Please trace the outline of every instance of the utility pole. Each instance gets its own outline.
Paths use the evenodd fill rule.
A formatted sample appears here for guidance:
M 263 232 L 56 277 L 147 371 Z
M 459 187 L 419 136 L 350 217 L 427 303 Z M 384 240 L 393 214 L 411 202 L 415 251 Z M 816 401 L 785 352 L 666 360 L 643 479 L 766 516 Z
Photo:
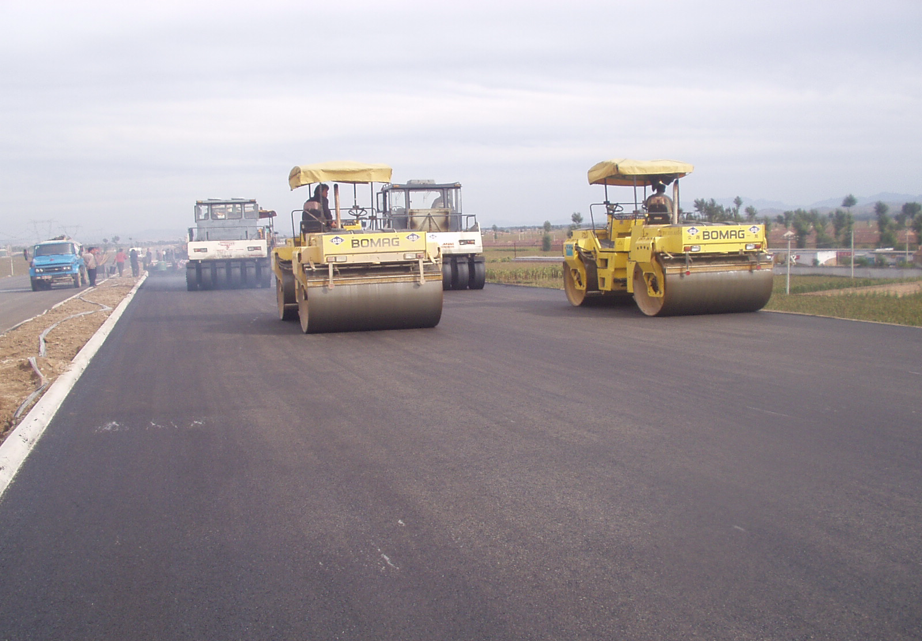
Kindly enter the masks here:
M 787 264 L 786 289 L 786 294 L 789 295 L 790 293 L 790 285 L 791 259 L 791 241 L 794 235 L 793 231 L 787 231 L 783 236 L 787 241 L 787 255 L 786 260 Z

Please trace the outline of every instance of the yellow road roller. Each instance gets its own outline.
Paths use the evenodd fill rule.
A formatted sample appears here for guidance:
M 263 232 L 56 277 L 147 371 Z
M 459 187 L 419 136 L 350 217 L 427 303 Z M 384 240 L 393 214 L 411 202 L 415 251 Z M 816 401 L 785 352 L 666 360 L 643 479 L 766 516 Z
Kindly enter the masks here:
M 278 313 L 281 320 L 299 319 L 303 332 L 311 333 L 435 327 L 439 322 L 442 310 L 442 269 L 437 245 L 429 243 L 426 234 L 411 230 L 396 230 L 383 226 L 383 218 L 374 208 L 374 184 L 390 182 L 392 170 L 388 165 L 350 162 L 329 162 L 294 167 L 288 176 L 291 190 L 304 186 L 317 186 L 303 209 L 292 211 L 292 237 L 272 251 L 272 269 L 276 277 Z M 340 196 L 340 185 L 353 188 L 353 205 L 344 212 Z M 359 205 L 358 190 L 359 185 L 369 185 L 370 206 Z M 332 182 L 335 218 L 325 195 L 329 189 Z
M 589 184 L 605 186 L 604 202 L 590 205 L 591 228 L 573 230 L 564 245 L 563 280 L 568 300 L 575 306 L 615 302 L 632 296 L 640 310 L 648 316 L 683 315 L 758 311 L 769 301 L 773 284 L 772 259 L 767 247 L 765 228 L 762 224 L 697 220 L 681 214 L 679 203 L 679 179 L 693 172 L 693 165 L 670 160 L 640 161 L 625 158 L 599 162 L 588 171 Z M 609 188 L 615 186 L 633 188 L 633 200 L 620 202 L 609 199 Z M 596 216 L 605 218 L 605 226 L 595 227 Z M 668 185 L 673 189 L 671 199 L 666 193 Z

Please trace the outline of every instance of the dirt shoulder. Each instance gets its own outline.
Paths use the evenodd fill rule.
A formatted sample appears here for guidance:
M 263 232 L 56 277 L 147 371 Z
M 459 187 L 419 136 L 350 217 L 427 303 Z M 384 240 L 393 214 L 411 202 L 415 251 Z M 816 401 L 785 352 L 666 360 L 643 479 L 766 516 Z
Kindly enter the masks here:
M 0 442 L 4 439 L 40 397 L 36 396 L 16 415 L 22 404 L 41 384 L 41 379 L 29 362 L 30 357 L 34 357 L 36 365 L 49 386 L 68 366 L 76 355 L 136 284 L 137 277 L 109 278 L 96 287 L 85 291 L 0 336 Z M 45 354 L 41 353 L 41 335 L 52 327 L 45 337 Z

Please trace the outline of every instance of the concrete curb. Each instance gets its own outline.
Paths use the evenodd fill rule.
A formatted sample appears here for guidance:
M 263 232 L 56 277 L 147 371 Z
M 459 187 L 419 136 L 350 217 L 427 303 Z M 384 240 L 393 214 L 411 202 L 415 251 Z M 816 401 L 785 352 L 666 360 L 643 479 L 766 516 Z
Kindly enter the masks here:
M 74 358 L 67 370 L 59 376 L 17 427 L 11 432 L 0 446 L 0 499 L 41 437 L 63 402 L 108 336 L 147 277 L 146 272 Z

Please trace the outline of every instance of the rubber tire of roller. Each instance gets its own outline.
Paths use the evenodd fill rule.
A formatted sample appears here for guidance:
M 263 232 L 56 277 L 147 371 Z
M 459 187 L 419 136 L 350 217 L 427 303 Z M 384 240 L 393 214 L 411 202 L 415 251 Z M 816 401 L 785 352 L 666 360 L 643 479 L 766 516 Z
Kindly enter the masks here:
M 469 287 L 473 290 L 479 290 L 484 288 L 486 275 L 485 263 L 476 261 L 472 263 L 472 268 L 470 276 L 470 282 Z
M 469 285 L 470 275 L 469 264 L 466 258 L 461 258 L 453 263 L 453 289 L 460 290 L 466 289 Z

